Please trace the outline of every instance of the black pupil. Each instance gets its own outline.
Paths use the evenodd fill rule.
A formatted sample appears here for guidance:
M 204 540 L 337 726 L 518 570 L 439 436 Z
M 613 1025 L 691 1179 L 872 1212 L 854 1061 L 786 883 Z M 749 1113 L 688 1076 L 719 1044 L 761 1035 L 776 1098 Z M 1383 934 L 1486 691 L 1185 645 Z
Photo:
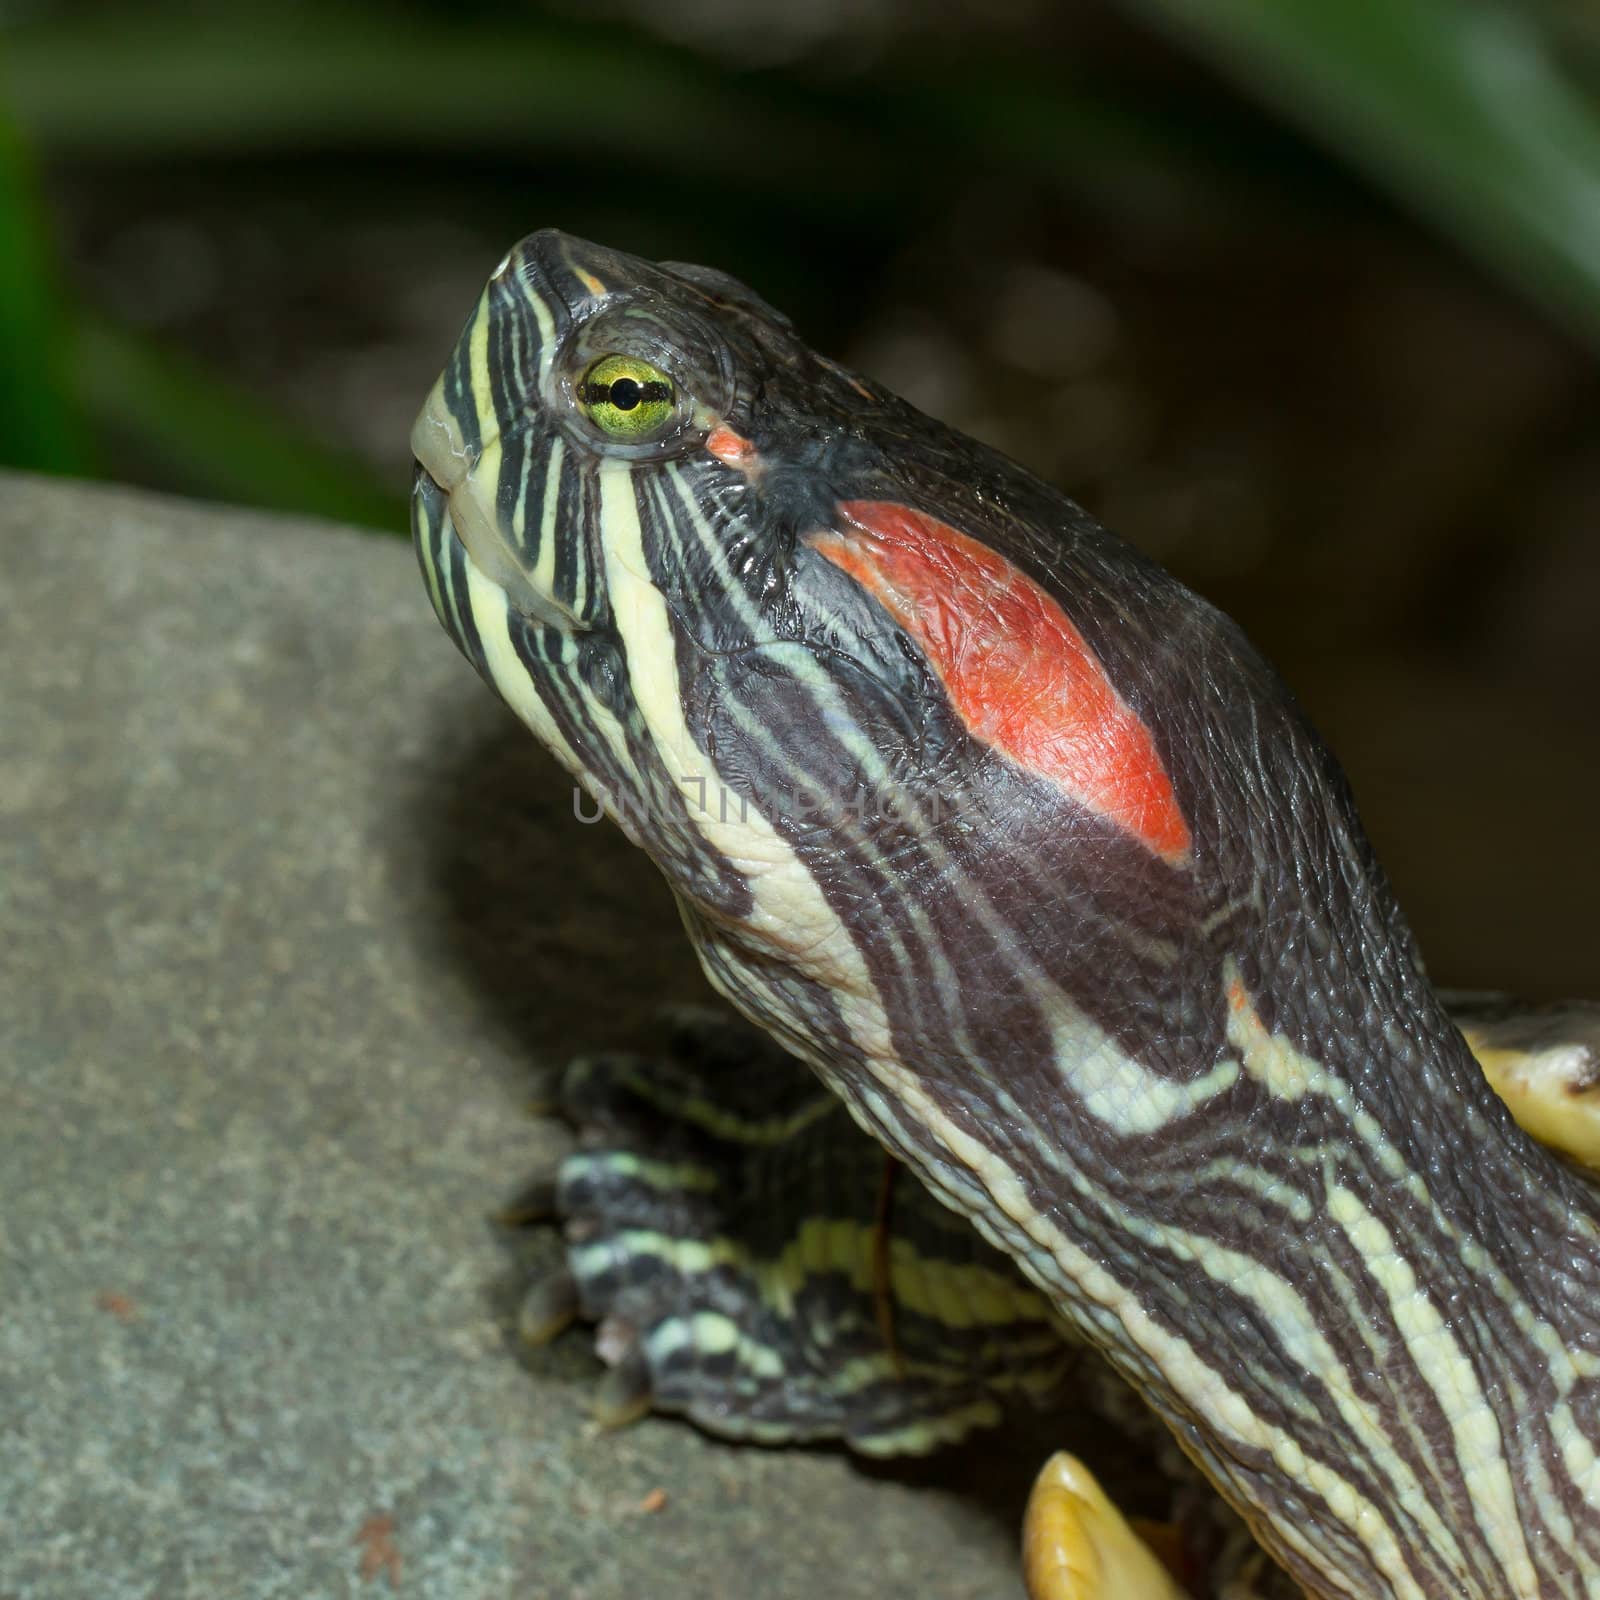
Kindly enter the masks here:
M 580 398 L 589 405 L 607 405 L 621 412 L 629 412 L 644 404 L 670 404 L 674 396 L 669 381 L 654 379 L 641 381 L 631 377 L 620 377 L 608 383 L 591 381 L 581 384 L 579 391 Z

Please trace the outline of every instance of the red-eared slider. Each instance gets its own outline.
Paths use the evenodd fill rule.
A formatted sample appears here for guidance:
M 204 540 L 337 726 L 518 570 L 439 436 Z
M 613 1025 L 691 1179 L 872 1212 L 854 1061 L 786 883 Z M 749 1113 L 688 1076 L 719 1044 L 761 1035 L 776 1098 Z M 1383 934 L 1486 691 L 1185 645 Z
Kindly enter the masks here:
M 549 232 L 530 236 L 497 268 L 415 430 L 415 540 L 436 613 L 475 668 L 665 872 L 711 982 L 782 1051 L 731 1024 L 686 1023 L 660 1058 L 593 1058 L 570 1072 L 565 1098 L 586 1135 L 559 1175 L 571 1267 L 530 1297 L 529 1332 L 596 1317 L 614 1367 L 601 1398 L 613 1418 L 655 1402 L 726 1434 L 770 1440 L 838 1435 L 865 1450 L 921 1449 L 992 1419 L 1002 1396 L 1123 1405 L 1109 1385 L 1073 1367 L 1068 1338 L 1098 1349 L 1291 1578 L 1315 1596 L 1488 1600 L 1600 1596 L 1600 1207 L 1586 1180 L 1515 1125 L 1429 981 L 1333 759 L 1238 627 L 1024 470 L 807 349 L 782 316 L 719 272 L 646 262 Z M 1028 1579 L 1038 1595 L 1120 1597 L 1180 1592 L 1073 1461 L 1056 1460 L 1041 1479 L 1028 1524 Z M 1478 1006 L 1469 1022 L 1484 1058 L 1534 1105 L 1578 1106 L 1595 1062 L 1593 1010 L 1534 1017 Z M 1197 1592 L 1257 1593 L 1284 1581 L 1185 1514 L 1177 1531 Z

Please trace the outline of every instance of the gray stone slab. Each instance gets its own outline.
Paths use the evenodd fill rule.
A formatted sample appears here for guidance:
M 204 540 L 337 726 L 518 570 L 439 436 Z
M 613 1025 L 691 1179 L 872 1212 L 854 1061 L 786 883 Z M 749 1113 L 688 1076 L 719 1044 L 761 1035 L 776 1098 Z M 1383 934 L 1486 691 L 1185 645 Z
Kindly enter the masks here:
M 520 1350 L 510 1320 L 525 1274 L 556 1259 L 553 1237 L 511 1237 L 490 1219 L 561 1137 L 523 1111 L 538 1069 L 579 1043 L 625 1036 L 665 1000 L 699 992 L 663 886 L 611 829 L 573 821 L 568 784 L 478 684 L 436 627 L 403 544 L 227 510 L 12 477 L 0 481 L 0 1598 L 403 1595 L 564 1600 L 1015 1595 L 1013 1518 L 1032 1460 L 1003 1443 L 974 1465 L 884 1473 L 831 1453 L 738 1450 L 665 1420 L 598 1435 L 585 1419 L 595 1360 L 578 1334 L 541 1353 Z

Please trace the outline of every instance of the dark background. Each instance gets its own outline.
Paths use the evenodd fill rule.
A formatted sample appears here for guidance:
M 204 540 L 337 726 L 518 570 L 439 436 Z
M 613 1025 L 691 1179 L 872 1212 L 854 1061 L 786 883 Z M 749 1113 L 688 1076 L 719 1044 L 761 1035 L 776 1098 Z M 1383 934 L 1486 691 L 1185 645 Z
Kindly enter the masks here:
M 518 235 L 550 223 L 650 256 L 702 261 L 737 273 L 792 316 L 811 341 L 1032 465 L 1238 616 L 1281 666 L 1350 767 L 1370 823 L 1440 977 L 1545 995 L 1595 989 L 1600 967 L 1596 609 L 1600 602 L 1600 133 L 1593 100 L 1600 35 L 1586 8 L 1553 0 L 1513 8 L 1455 0 L 831 0 L 446 4 L 98 5 L 6 0 L 0 6 L 0 464 L 105 478 L 403 530 L 409 424 L 489 270 Z

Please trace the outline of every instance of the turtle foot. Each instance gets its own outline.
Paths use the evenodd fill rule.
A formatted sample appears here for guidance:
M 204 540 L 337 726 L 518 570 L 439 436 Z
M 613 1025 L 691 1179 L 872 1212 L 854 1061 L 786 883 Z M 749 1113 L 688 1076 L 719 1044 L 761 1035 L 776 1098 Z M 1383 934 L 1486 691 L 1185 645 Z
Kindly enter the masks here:
M 565 1267 L 531 1286 L 518 1319 L 524 1338 L 544 1343 L 578 1320 L 594 1326 L 597 1351 L 609 1368 L 596 1397 L 596 1416 L 614 1426 L 654 1409 L 685 1416 L 718 1435 L 770 1443 L 839 1438 L 870 1454 L 919 1453 L 999 1418 L 1005 1392 L 1055 1393 L 1072 1359 L 1043 1306 L 1003 1260 L 896 1169 L 807 1071 L 746 1025 L 700 1011 L 673 1016 L 660 1055 L 606 1054 L 576 1059 L 560 1084 L 557 1109 L 576 1129 L 576 1149 L 507 1207 L 508 1222 L 560 1221 L 567 1245 Z

